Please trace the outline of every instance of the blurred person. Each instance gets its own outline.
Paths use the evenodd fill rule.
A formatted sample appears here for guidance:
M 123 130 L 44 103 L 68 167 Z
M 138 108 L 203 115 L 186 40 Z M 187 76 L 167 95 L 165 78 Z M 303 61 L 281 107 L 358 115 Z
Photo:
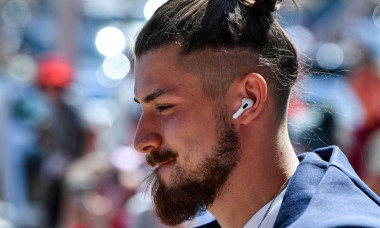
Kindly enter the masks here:
M 7 139 L 6 135 L 7 131 L 7 123 L 8 119 L 7 118 L 9 114 L 9 109 L 5 91 L 4 84 L 0 84 L 0 126 L 3 126 L 0 130 L 0 161 L 4 162 L 5 161 L 7 160 L 6 153 L 6 143 Z M 9 210 L 9 203 L 4 202 L 5 198 L 5 194 L 3 193 L 4 189 L 3 190 L 5 183 L 4 184 L 4 179 L 5 173 L 3 172 L 5 167 L 3 163 L 0 163 L 0 168 L 2 171 L 0 175 L 0 227 L 12 228 L 15 227 L 8 219 L 6 215 Z M 4 76 L 0 74 L 0 78 Z
M 366 159 L 366 167 L 365 171 L 363 175 L 363 179 L 366 183 L 376 194 L 380 194 L 380 149 L 379 151 L 380 145 L 380 128 L 379 128 L 374 132 L 372 133 L 364 149 L 366 151 L 367 155 L 365 161 Z
M 121 146 L 113 151 L 109 154 L 104 151 L 100 151 L 96 146 L 97 134 L 95 134 L 92 140 L 88 142 L 92 145 L 87 145 L 85 155 L 70 165 L 67 170 L 65 177 L 65 187 L 67 197 L 64 216 L 63 226 L 71 228 L 82 227 L 89 227 L 93 228 L 100 227 L 124 228 L 133 227 L 135 217 L 126 207 L 126 203 L 136 192 L 139 184 L 143 178 L 142 171 L 140 165 L 143 164 L 143 158 L 131 147 Z
M 85 130 L 82 121 L 74 108 L 67 104 L 64 98 L 66 90 L 72 83 L 74 74 L 72 65 L 68 60 L 57 54 L 47 54 L 40 58 L 38 64 L 38 70 L 36 79 L 38 87 L 44 96 L 48 112 L 46 119 L 38 126 L 37 133 L 37 142 L 38 148 L 41 154 L 40 177 L 39 181 L 34 186 L 36 198 L 41 198 L 44 203 L 48 227 L 56 227 L 59 223 L 63 198 L 62 199 L 63 183 L 63 176 L 68 165 L 81 156 L 83 151 Z
M 39 204 L 34 204 L 31 194 L 30 184 L 37 180 L 32 178 L 37 176 L 36 164 L 38 164 L 38 154 L 35 141 L 36 137 L 36 127 L 46 115 L 43 106 L 40 94 L 34 86 L 21 83 L 10 77 L 4 77 L 0 89 L 3 93 L 3 98 L 1 102 L 1 111 L 4 115 L 2 125 L 3 132 L 2 155 L 1 159 L 2 173 L 2 196 L 5 202 L 4 212 L 4 216 L 10 220 L 17 227 L 28 227 L 39 226 L 41 220 Z
M 290 94 L 298 75 L 298 60 L 296 50 L 272 14 L 280 7 L 281 1 L 247 0 L 169 0 L 157 10 L 138 34 L 134 45 L 135 63 L 135 100 L 142 106 L 142 113 L 138 124 L 134 143 L 137 150 L 146 154 L 146 162 L 155 168 L 149 178 L 156 213 L 163 223 L 173 226 L 195 217 L 209 210 L 216 220 L 202 227 L 380 227 L 380 198 L 362 182 L 353 170 L 344 154 L 335 146 L 322 148 L 296 156 L 288 135 L 287 122 L 287 113 Z
M 368 52 L 365 59 L 364 58 L 365 63 L 357 67 L 351 74 L 349 79 L 352 87 L 362 104 L 365 111 L 365 117 L 363 123 L 354 133 L 355 143 L 352 144 L 352 149 L 350 153 L 350 160 L 354 168 L 360 176 L 365 171 L 366 165 L 365 163 L 367 155 L 365 148 L 371 136 L 376 130 L 380 128 L 380 72 L 373 58 Z
M 66 176 L 66 195 L 64 219 L 63 223 L 64 227 L 74 228 L 81 224 L 81 226 L 94 228 L 99 227 L 126 228 L 130 227 L 131 220 L 125 212 L 125 203 L 130 196 L 135 193 L 135 188 L 125 188 L 120 181 L 121 173 L 112 166 L 107 155 L 103 153 L 92 151 L 73 163 L 68 169 Z
M 376 60 L 369 51 L 365 49 L 365 54 L 363 58 L 363 64 L 358 66 L 352 73 L 349 78 L 351 85 L 361 102 L 365 111 L 365 117 L 362 125 L 357 129 L 353 133 L 354 140 L 351 146 L 351 150 L 349 155 L 350 161 L 354 169 L 373 190 L 378 194 L 380 194 L 380 173 L 377 167 L 380 164 L 379 155 L 378 139 L 380 130 L 380 72 L 379 68 L 376 64 Z

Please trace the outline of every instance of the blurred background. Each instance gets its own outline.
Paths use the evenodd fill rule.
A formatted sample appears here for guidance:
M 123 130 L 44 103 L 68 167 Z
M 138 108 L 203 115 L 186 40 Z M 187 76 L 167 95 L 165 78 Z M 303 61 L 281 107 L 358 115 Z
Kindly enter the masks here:
M 133 101 L 133 65 L 129 51 L 132 39 L 138 30 L 164 0 L 0 0 L 0 228 L 24 227 L 29 228 L 45 227 L 96 228 L 163 227 L 153 215 L 150 197 L 140 184 L 149 171 L 145 164 L 143 156 L 134 150 L 132 144 L 134 132 L 139 115 L 139 108 Z M 340 146 L 350 160 L 356 171 L 375 192 L 380 192 L 380 0 L 298 0 L 300 11 L 296 10 L 290 1 L 285 1 L 277 16 L 297 47 L 301 57 L 300 62 L 304 69 L 293 92 L 289 113 L 289 126 L 292 140 L 297 153 L 332 144 Z M 188 227 L 212 220 L 212 215 L 206 215 L 178 227 Z

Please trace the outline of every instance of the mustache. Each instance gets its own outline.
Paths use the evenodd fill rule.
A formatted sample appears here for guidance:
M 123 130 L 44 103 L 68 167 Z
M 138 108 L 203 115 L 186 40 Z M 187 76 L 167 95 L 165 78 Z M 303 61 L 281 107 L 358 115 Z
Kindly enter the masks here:
M 157 150 L 152 150 L 151 152 L 145 155 L 145 159 L 148 165 L 149 165 L 152 167 L 158 166 L 157 165 L 157 164 L 166 162 L 170 160 L 175 159 L 177 156 L 177 154 L 170 150 L 165 150 L 161 151 Z

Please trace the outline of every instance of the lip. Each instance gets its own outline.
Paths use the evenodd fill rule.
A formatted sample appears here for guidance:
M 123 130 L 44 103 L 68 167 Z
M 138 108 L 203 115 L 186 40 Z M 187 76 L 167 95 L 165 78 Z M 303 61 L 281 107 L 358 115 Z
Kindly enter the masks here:
M 157 164 L 158 166 L 158 168 L 162 168 L 163 167 L 169 165 L 175 161 L 175 159 L 171 159 L 171 160 L 166 161 L 162 163 Z
M 169 160 L 168 160 L 164 162 L 158 163 L 157 166 L 160 167 L 170 163 L 171 162 L 175 160 L 174 158 Z
M 172 159 L 165 162 L 158 164 L 157 170 L 158 174 L 162 180 L 166 181 L 170 181 L 171 171 L 175 163 L 176 159 Z

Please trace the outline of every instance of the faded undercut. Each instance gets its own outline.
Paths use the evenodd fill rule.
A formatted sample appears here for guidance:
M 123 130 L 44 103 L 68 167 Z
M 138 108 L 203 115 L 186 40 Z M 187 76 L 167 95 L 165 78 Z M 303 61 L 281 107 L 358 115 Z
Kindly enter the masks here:
M 201 79 L 203 91 L 210 96 L 224 96 L 228 89 L 230 84 L 246 70 L 252 70 L 263 75 L 268 82 L 268 89 L 274 94 L 276 109 L 281 119 L 286 116 L 290 93 L 298 75 L 298 60 L 295 48 L 277 21 L 272 14 L 279 6 L 282 0 L 169 0 L 159 8 L 138 34 L 135 41 L 133 51 L 136 59 L 152 50 L 175 43 L 181 47 L 180 55 L 189 56 L 193 53 L 200 53 L 210 51 L 214 53 L 219 52 L 220 56 L 202 59 L 198 64 L 204 64 L 210 73 L 206 72 Z

